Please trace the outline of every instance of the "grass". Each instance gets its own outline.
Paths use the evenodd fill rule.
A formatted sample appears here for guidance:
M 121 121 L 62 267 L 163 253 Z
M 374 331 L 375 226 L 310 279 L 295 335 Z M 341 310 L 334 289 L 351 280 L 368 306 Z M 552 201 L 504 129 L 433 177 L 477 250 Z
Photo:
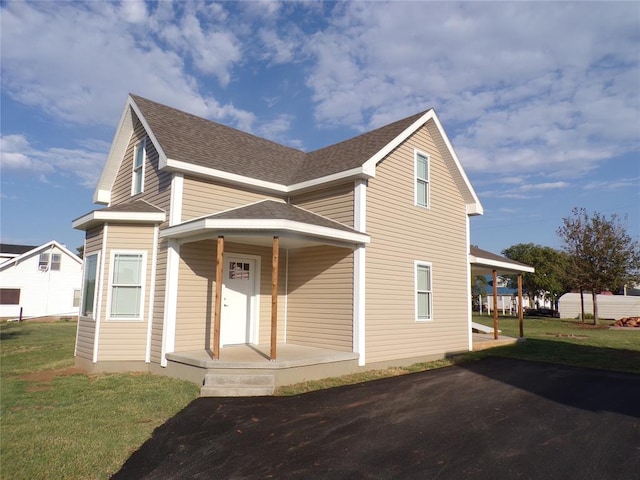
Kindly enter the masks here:
M 640 329 L 630 330 L 610 330 L 605 326 L 594 327 L 590 324 L 583 324 L 575 320 L 565 320 L 534 317 L 525 317 L 524 326 L 525 342 L 476 352 L 470 352 L 434 362 L 416 364 L 406 367 L 397 367 L 381 370 L 370 371 L 339 377 L 304 382 L 297 384 L 278 388 L 276 395 L 294 395 L 321 389 L 364 382 L 371 380 L 449 366 L 492 356 L 514 358 L 584 367 L 635 373 L 640 374 Z M 518 319 L 511 317 L 499 317 L 499 328 L 504 336 L 519 337 Z M 493 322 L 491 317 L 474 315 L 474 321 L 492 327 Z
M 67 479 L 96 479 L 107 478 L 118 470 L 127 458 L 152 434 L 153 430 L 182 409 L 198 395 L 198 387 L 192 383 L 145 374 L 86 375 L 72 368 L 76 323 L 71 321 L 50 323 L 0 323 L 1 361 L 0 434 L 1 478 L 22 479 L 62 478 Z M 406 367 L 364 372 L 337 378 L 331 378 L 279 388 L 277 395 L 290 395 L 447 366 L 490 356 L 498 356 L 640 373 L 640 330 L 611 330 L 586 325 L 574 320 L 542 319 L 526 317 L 524 327 L 527 341 L 513 345 L 460 355 L 453 358 Z M 500 318 L 500 328 L 505 336 L 518 336 L 518 323 L 514 318 Z M 492 318 L 476 316 L 475 321 L 491 326 Z
M 118 470 L 127 458 L 152 434 L 153 430 L 174 415 L 198 395 L 198 387 L 192 383 L 144 374 L 116 374 L 86 375 L 73 368 L 73 352 L 76 322 L 37 323 L 25 322 L 0 325 L 2 394 L 0 398 L 1 415 L 0 419 L 1 477 L 9 479 L 96 479 L 107 478 Z
M 577 320 L 524 317 L 524 333 L 526 341 L 515 345 L 490 349 L 484 355 L 516 358 L 585 367 L 636 373 L 640 373 L 640 329 L 609 329 L 607 325 L 594 326 L 589 323 L 582 323 Z M 517 319 L 510 317 L 500 317 L 499 326 L 503 335 L 517 337 L 519 333 Z M 484 316 L 474 316 L 474 321 L 492 326 L 491 318 Z

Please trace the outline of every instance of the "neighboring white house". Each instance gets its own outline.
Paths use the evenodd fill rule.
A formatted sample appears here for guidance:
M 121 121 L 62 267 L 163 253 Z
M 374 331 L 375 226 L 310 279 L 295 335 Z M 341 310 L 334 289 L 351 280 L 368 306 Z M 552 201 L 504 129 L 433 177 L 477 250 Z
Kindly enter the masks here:
M 77 315 L 79 311 L 79 300 L 82 277 L 82 259 L 56 241 L 52 241 L 15 256 L 4 259 L 0 265 L 0 317 L 18 317 L 22 308 L 22 317 Z
M 628 317 L 640 316 L 640 296 L 611 295 L 597 294 L 598 314 L 599 318 L 606 319 L 613 319 L 617 320 L 621 318 Z M 576 318 L 581 314 L 580 293 L 567 293 L 559 298 L 559 311 L 562 318 Z M 586 314 L 593 314 L 593 309 L 592 294 L 589 292 L 584 294 L 584 306 Z

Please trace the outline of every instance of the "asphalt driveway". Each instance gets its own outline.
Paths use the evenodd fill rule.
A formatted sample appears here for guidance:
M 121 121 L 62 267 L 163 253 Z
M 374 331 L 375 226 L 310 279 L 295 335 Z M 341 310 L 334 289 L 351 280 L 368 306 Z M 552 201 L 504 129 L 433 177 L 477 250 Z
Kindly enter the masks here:
M 199 398 L 154 432 L 154 436 L 132 455 L 113 479 L 429 479 L 640 479 L 640 376 L 506 359 L 490 358 L 473 363 L 291 397 L 228 398 Z

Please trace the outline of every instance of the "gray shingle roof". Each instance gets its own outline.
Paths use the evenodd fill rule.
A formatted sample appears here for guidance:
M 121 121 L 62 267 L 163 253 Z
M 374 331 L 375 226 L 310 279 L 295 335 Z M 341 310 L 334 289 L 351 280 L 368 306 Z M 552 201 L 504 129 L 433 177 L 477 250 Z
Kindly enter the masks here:
M 259 202 L 212 215 L 206 217 L 207 219 L 232 220 L 238 219 L 243 220 L 286 220 L 304 223 L 317 226 L 335 229 L 347 232 L 360 233 L 352 228 L 323 216 L 311 212 L 291 204 L 270 200 L 264 200 Z
M 165 213 L 164 210 L 151 204 L 144 200 L 135 200 L 125 203 L 124 203 L 98 210 L 98 211 L 103 212 L 125 212 L 148 213 Z
M 13 255 L 20 255 L 25 253 L 38 247 L 37 246 L 33 246 L 14 244 L 0 244 L 0 253 L 8 254 Z
M 502 256 L 479 248 L 475 246 L 471 245 L 470 248 L 470 254 L 476 257 L 517 265 L 526 267 L 530 267 L 529 265 L 513 260 L 507 257 Z
M 314 179 L 359 167 L 412 124 L 426 112 L 422 112 L 342 142 L 308 153 L 267 140 L 253 135 L 131 94 L 132 97 L 168 158 L 265 181 L 288 185 Z

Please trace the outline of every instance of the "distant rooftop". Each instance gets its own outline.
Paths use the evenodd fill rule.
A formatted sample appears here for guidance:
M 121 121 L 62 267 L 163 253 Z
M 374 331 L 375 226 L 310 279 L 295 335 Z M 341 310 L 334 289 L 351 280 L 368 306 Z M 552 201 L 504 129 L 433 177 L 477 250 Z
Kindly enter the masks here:
M 0 244 L 0 254 L 15 256 L 21 255 L 33 249 L 37 248 L 37 246 L 28 245 L 8 244 Z

